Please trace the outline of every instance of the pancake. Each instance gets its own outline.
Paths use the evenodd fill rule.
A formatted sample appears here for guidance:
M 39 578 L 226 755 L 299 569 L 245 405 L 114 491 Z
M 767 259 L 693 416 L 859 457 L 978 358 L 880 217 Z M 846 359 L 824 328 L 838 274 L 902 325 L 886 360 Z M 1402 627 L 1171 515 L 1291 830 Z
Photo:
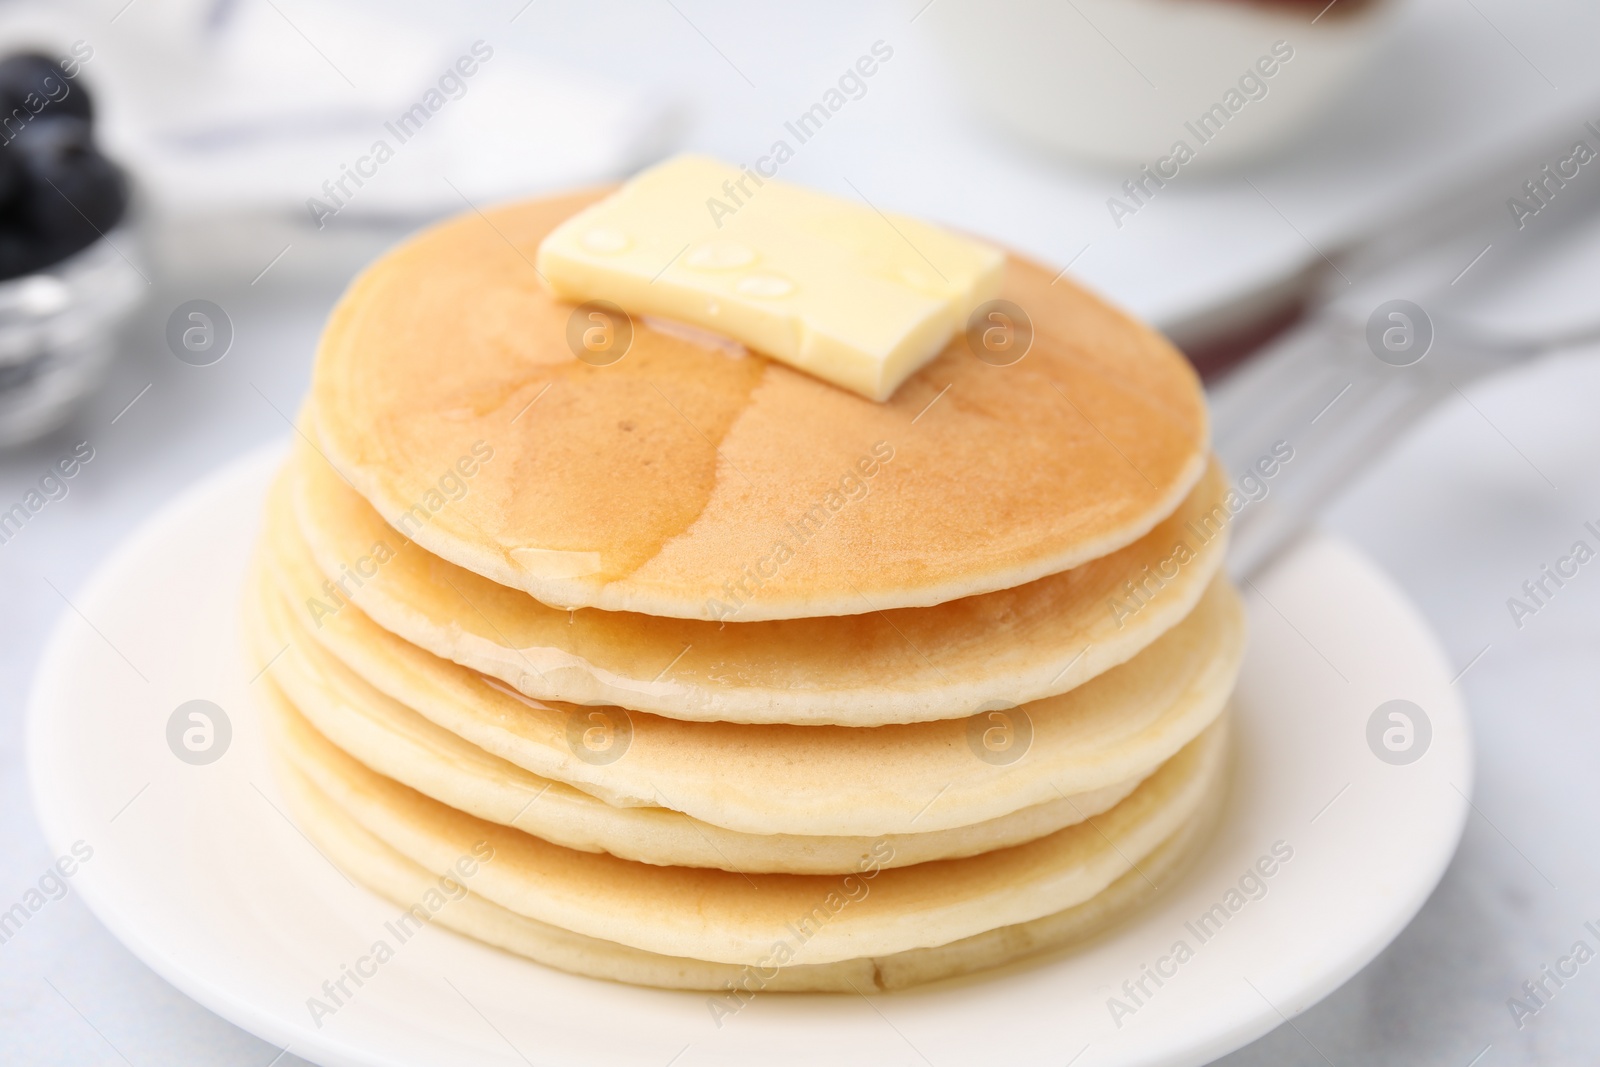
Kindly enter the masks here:
M 270 675 L 288 702 L 269 717 L 275 730 L 291 737 L 290 751 L 313 750 L 322 763 L 352 759 L 433 799 L 483 819 L 515 827 L 568 848 L 610 854 L 644 863 L 786 873 L 846 873 L 852 871 L 876 841 L 887 841 L 893 851 L 892 867 L 963 856 L 1029 841 L 1104 812 L 1132 792 L 1144 775 L 1089 793 L 1067 796 L 978 824 L 941 831 L 872 837 L 826 837 L 784 834 L 746 834 L 705 823 L 663 806 L 615 807 L 574 787 L 532 774 L 451 734 L 373 688 L 309 640 L 299 639 L 273 659 Z M 275 592 L 264 591 L 248 623 L 259 659 L 266 661 L 279 647 L 271 633 Z
M 1167 762 L 1127 798 L 1100 817 L 1024 844 L 970 857 L 885 869 L 876 861 L 889 847 L 877 841 L 855 873 L 843 875 L 763 874 L 641 864 L 608 855 L 575 851 L 447 807 L 350 760 L 318 765 L 310 749 L 293 754 L 296 767 L 316 767 L 312 782 L 363 829 L 435 876 L 452 873 L 463 856 L 485 859 L 471 880 L 472 891 L 512 912 L 550 925 L 656 954 L 743 965 L 764 965 L 776 941 L 798 925 L 807 930 L 804 942 L 793 954 L 795 962 L 819 964 L 939 946 L 1001 927 L 1036 920 L 1086 901 L 1109 886 L 1195 817 L 1225 780 L 1227 725 L 1225 717 Z
M 1008 258 L 1002 294 L 1032 320 L 1032 345 L 1020 362 L 998 367 L 978 359 L 960 337 L 880 404 L 764 358 L 641 319 L 624 356 L 603 367 L 579 360 L 567 344 L 572 308 L 549 295 L 531 265 L 544 234 L 604 193 L 588 192 L 474 212 L 426 230 L 379 259 L 354 282 L 332 313 L 318 348 L 311 389 L 318 437 L 333 464 L 385 519 L 439 557 L 550 604 L 694 619 L 749 621 L 855 614 L 935 604 L 1024 584 L 1103 556 L 1137 540 L 1177 507 L 1204 471 L 1209 426 L 1198 380 L 1184 357 L 1156 333 L 1044 267 L 1017 257 Z
M 431 916 L 441 926 L 552 967 L 580 975 L 663 988 L 713 991 L 720 995 L 707 1003 L 715 1019 L 737 1011 L 753 994 L 768 992 L 885 992 L 985 969 L 1051 949 L 1059 949 L 1104 931 L 1169 885 L 1207 838 L 1221 799 L 1216 793 L 1194 817 L 1131 869 L 1086 902 L 1030 922 L 999 928 L 941 946 L 829 963 L 757 968 L 660 955 L 576 933 L 514 913 L 472 892 L 459 893 Z M 402 909 L 410 909 L 439 891 L 439 879 L 363 829 L 293 767 L 279 760 L 278 776 L 295 819 L 325 855 L 352 877 Z
M 565 847 L 658 865 L 708 867 L 737 871 L 812 874 L 853 872 L 875 842 L 884 841 L 894 850 L 888 868 L 971 855 L 1032 840 L 1106 812 L 1135 789 L 1137 780 L 1026 809 L 988 822 L 924 834 L 886 835 L 878 838 L 743 834 L 698 821 L 665 807 L 613 807 L 575 788 L 535 776 L 466 743 L 380 695 L 375 708 L 332 702 L 298 671 L 285 680 L 286 668 L 297 668 L 292 650 L 272 668 L 279 687 L 306 715 L 286 705 L 275 728 L 292 736 L 295 750 L 314 750 L 318 763 L 353 760 L 445 804 L 485 820 L 514 827 Z
M 986 705 L 1023 703 L 1068 690 L 1129 658 L 1189 613 L 1222 562 L 1226 541 L 1225 475 L 1215 462 L 1179 508 L 1138 541 L 1110 555 L 1022 586 L 937 605 L 833 618 L 719 624 L 592 609 L 564 612 L 436 557 L 389 526 L 304 440 L 290 463 L 295 517 L 318 570 L 295 574 L 296 598 L 333 610 L 346 595 L 376 622 L 425 649 L 491 675 L 535 698 L 612 704 L 684 719 L 866 726 L 968 715 Z M 305 554 L 288 546 L 295 533 L 275 525 L 272 535 L 291 564 Z M 1126 594 L 1129 581 L 1137 586 L 1137 601 Z
M 971 825 L 1141 777 L 1192 739 L 1222 712 L 1243 655 L 1243 615 L 1237 596 L 1219 576 L 1190 616 L 1129 662 L 1064 695 L 970 718 L 868 728 L 704 723 L 526 698 L 496 681 L 419 649 L 377 626 L 350 604 L 314 628 L 291 607 L 272 623 L 276 630 L 258 660 L 264 664 L 286 646 L 321 647 L 377 690 L 476 747 L 544 778 L 566 783 L 616 806 L 668 806 L 703 822 L 746 833 L 849 837 L 938 831 Z M 597 759 L 579 738 L 596 713 L 605 716 L 625 743 L 617 758 Z M 989 731 L 1011 729 L 1010 739 Z

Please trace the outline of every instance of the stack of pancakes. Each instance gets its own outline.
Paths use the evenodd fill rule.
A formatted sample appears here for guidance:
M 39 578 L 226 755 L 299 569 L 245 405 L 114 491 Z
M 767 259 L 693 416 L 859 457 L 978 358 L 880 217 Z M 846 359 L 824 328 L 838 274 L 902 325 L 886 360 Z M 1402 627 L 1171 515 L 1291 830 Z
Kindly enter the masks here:
M 880 404 L 671 322 L 619 322 L 618 350 L 602 359 L 570 341 L 575 309 L 550 297 L 532 264 L 541 238 L 594 193 L 471 214 L 421 234 L 371 266 L 340 302 L 323 337 L 298 443 L 272 493 L 245 613 L 284 787 L 305 833 L 348 874 L 414 914 L 567 971 L 665 987 L 722 990 L 734 1006 L 756 990 L 889 989 L 990 966 L 1098 931 L 1162 884 L 1203 838 L 1224 782 L 1227 702 L 1244 649 L 1241 605 L 1220 572 L 1228 488 L 1208 454 L 1204 398 L 1184 359 L 1156 334 L 1034 263 L 1010 259 L 1003 295 L 1031 318 L 1032 348 L 1010 365 L 979 359 L 962 337 Z

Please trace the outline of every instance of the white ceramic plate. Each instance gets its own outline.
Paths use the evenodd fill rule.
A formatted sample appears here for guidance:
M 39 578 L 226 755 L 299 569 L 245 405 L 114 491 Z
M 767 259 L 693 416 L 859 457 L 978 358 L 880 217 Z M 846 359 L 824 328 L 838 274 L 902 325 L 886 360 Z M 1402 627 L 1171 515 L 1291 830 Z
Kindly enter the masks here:
M 165 509 L 119 550 L 80 594 L 50 643 L 30 705 L 30 762 L 38 810 L 54 850 L 93 849 L 72 882 L 106 925 L 157 972 L 219 1014 L 306 1059 L 334 1065 L 699 1064 L 964 1064 L 968 1063 L 1199 1064 L 1252 1040 L 1330 992 L 1379 952 L 1415 914 L 1445 869 L 1464 823 L 1472 768 L 1469 727 L 1440 652 L 1420 617 L 1371 565 L 1337 540 L 1311 540 L 1249 592 L 1253 642 L 1236 701 L 1239 724 L 1235 780 L 1221 830 L 1200 862 L 1133 919 L 1084 946 L 986 974 L 881 997 L 764 995 L 718 1026 L 704 995 L 653 991 L 568 976 L 431 927 L 409 940 L 331 1016 L 314 1021 L 307 1000 L 372 948 L 399 909 L 345 880 L 288 821 L 263 755 L 249 667 L 241 655 L 236 606 L 265 488 L 281 448 L 234 463 Z M 206 766 L 180 761 L 166 739 L 177 707 L 199 698 L 223 708 L 233 733 L 222 756 Z M 1375 709 L 1398 698 L 1424 710 L 1432 737 L 1415 730 L 1408 765 L 1380 760 L 1367 738 Z M 1275 848 L 1293 855 L 1257 883 L 1246 874 Z

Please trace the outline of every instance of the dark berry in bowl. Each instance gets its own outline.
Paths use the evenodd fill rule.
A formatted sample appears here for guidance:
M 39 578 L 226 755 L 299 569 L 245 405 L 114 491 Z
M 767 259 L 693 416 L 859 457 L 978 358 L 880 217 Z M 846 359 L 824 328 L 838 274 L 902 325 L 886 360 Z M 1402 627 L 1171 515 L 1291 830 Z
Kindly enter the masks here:
M 0 222 L 0 279 L 15 278 L 32 272 L 42 264 L 43 255 L 36 237 L 11 222 Z
M 20 152 L 11 152 L 0 146 L 0 213 L 19 196 L 25 182 L 25 173 Z
M 81 84 L 66 75 L 58 61 L 40 53 L 20 53 L 0 60 L 0 121 L 8 135 L 16 132 L 17 124 L 30 121 L 23 117 L 64 116 L 90 121 L 93 117 L 92 101 Z
M 0 153 L 11 155 L 20 166 L 21 186 L 5 210 L 6 214 L 34 237 L 41 257 L 34 267 L 48 266 L 88 246 L 119 222 L 128 199 L 127 181 L 119 168 L 99 152 L 93 142 L 89 123 L 78 118 L 40 116 L 29 123 Z

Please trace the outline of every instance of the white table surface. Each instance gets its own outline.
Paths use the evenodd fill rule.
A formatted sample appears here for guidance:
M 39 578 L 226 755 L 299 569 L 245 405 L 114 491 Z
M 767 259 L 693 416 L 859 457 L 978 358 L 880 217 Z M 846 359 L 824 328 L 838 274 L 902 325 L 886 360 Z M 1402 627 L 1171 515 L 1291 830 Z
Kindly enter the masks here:
M 1600 915 L 1598 810 L 1600 570 L 1587 568 L 1519 631 L 1504 602 L 1600 517 L 1600 350 L 1560 354 L 1477 386 L 1427 420 L 1329 512 L 1328 521 L 1383 564 L 1429 616 L 1457 665 L 1479 658 L 1461 678 L 1480 740 L 1476 809 L 1455 864 L 1420 917 L 1375 963 L 1328 999 L 1224 1064 L 1587 1064 L 1600 1046 L 1600 963 L 1589 965 L 1519 1031 L 1505 1001 L 1577 941 Z M 792 179 L 842 189 L 845 175 L 897 209 L 936 215 L 1062 263 L 1093 243 L 1074 270 L 1124 303 L 1167 320 L 1221 294 L 1305 262 L 1310 242 L 1329 241 L 1436 180 L 1474 140 L 1580 103 L 1585 85 L 1600 86 L 1593 21 L 1579 33 L 1553 9 L 1482 0 L 1428 0 L 1336 119 L 1294 159 L 1250 172 L 1299 232 L 1246 188 L 1220 178 L 1180 189 L 1116 234 L 1102 204 L 1122 176 L 1068 170 L 976 132 L 937 81 L 937 60 L 906 22 L 910 9 L 814 5 L 776 21 L 728 3 L 588 5 L 580 12 L 538 1 L 511 26 L 517 3 L 469 5 L 458 37 L 500 34 L 523 56 L 554 56 L 626 79 L 674 87 L 693 116 L 686 143 L 737 160 L 765 148 L 769 130 L 877 37 L 905 38 L 903 80 L 876 85 L 853 125 L 793 162 Z M 0 456 L 0 506 L 8 506 L 76 441 L 91 441 L 96 459 L 0 553 L 0 909 L 15 901 L 52 861 L 33 821 L 22 764 L 22 705 L 46 632 L 101 557 L 136 524 L 189 482 L 260 442 L 281 434 L 304 389 L 313 340 L 344 279 L 393 234 L 352 230 L 300 234 L 292 251 L 254 286 L 249 280 L 284 244 L 261 227 L 159 229 L 163 258 L 149 303 L 106 387 L 71 426 L 37 445 Z M 0 1063 L 280 1065 L 297 1061 L 203 1010 L 140 965 L 69 892 L 0 948 Z M 186 367 L 166 352 L 161 329 L 173 306 L 199 296 L 221 303 L 237 327 L 233 351 L 211 368 Z M 751 91 L 698 34 L 712 38 L 757 84 Z M 116 28 L 104 12 L 91 28 L 102 47 L 116 48 Z

